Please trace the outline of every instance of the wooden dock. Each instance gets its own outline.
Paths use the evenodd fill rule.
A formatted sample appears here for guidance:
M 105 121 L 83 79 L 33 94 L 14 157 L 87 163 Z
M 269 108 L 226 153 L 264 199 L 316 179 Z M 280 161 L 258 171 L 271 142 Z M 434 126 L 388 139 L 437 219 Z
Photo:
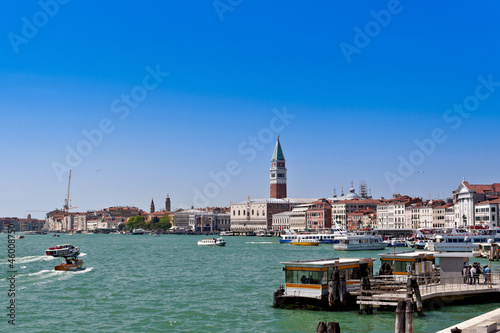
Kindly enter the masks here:
M 498 276 L 494 276 L 492 282 L 487 284 L 465 284 L 461 278 L 454 281 L 449 280 L 445 283 L 426 281 L 426 284 L 419 280 L 418 287 L 418 291 L 412 290 L 406 282 L 402 279 L 398 280 L 393 277 L 381 277 L 373 279 L 368 290 L 364 289 L 357 293 L 357 302 L 360 306 L 360 313 L 364 310 L 371 307 L 377 308 L 390 307 L 396 307 L 399 301 L 414 300 L 417 305 L 423 310 L 430 311 L 435 310 L 447 305 L 480 302 L 489 296 L 500 297 L 500 280 Z

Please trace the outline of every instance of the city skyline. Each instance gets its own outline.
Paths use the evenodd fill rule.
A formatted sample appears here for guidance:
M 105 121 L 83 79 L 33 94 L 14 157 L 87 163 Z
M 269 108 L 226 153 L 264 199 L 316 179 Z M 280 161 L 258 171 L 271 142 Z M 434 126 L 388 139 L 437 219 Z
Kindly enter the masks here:
M 500 9 L 500 3 L 484 3 L 480 7 L 460 0 L 452 7 L 429 1 L 390 1 L 330 3 L 322 0 L 313 6 L 281 1 L 263 4 L 241 1 L 121 4 L 44 0 L 28 4 L 8 3 L 3 7 L 0 46 L 3 57 L 0 80 L 3 96 L 0 116 L 3 124 L 1 216 L 27 217 L 28 211 L 49 211 L 63 206 L 67 193 L 69 168 L 72 172 L 70 203 L 81 211 L 117 206 L 136 206 L 147 211 L 152 197 L 159 203 L 169 194 L 174 208 L 187 208 L 196 203 L 197 193 L 204 194 L 208 206 L 227 206 L 232 202 L 269 196 L 269 167 L 278 134 L 286 157 L 288 197 L 331 197 L 334 192 L 365 180 L 374 198 L 391 197 L 394 192 L 427 199 L 447 198 L 464 178 L 471 184 L 499 183 L 498 158 L 494 139 L 499 119 L 500 93 L 500 65 L 497 61 L 500 23 L 490 17 Z M 33 217 L 43 218 L 45 213 L 30 212 Z

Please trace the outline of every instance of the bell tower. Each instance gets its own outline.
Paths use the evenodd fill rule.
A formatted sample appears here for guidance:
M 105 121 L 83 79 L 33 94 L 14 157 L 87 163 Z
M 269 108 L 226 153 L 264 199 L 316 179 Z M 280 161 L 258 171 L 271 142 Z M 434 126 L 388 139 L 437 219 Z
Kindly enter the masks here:
M 155 207 L 153 199 L 152 200 L 150 206 L 150 213 L 154 213 L 155 211 Z
M 271 162 L 270 177 L 270 198 L 277 198 L 279 199 L 287 197 L 287 170 L 285 166 L 285 160 L 278 136 L 277 141 L 272 158 Z

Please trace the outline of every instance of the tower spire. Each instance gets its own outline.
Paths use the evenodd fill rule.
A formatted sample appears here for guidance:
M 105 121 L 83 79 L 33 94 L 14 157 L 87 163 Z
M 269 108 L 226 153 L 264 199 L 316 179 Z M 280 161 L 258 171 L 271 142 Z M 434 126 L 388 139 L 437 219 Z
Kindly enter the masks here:
M 285 163 L 286 163 L 278 135 L 271 162 L 270 177 L 270 198 L 287 198 L 287 179 Z

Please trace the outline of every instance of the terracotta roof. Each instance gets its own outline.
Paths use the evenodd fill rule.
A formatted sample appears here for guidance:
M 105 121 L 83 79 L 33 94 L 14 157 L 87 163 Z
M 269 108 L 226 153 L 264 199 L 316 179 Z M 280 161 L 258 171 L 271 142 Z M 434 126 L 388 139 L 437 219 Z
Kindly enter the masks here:
M 482 193 L 480 194 L 487 192 L 491 193 L 492 192 L 500 192 L 500 183 L 494 183 L 490 185 L 472 185 L 465 181 L 463 183 L 467 188 L 476 192 L 477 193 Z

